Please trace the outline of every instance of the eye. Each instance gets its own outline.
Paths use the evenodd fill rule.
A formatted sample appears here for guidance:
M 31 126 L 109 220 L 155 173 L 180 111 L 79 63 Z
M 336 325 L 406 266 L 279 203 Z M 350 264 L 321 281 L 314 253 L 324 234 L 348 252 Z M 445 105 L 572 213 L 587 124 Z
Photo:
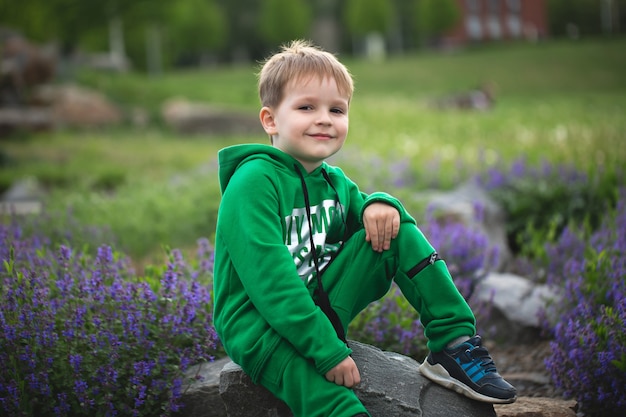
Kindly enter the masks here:
M 339 114 L 343 114 L 345 113 L 344 109 L 340 108 L 332 108 L 331 111 L 333 113 Z
M 307 110 L 311 110 L 314 108 L 310 105 L 302 105 L 298 107 L 298 110 L 302 110 L 307 111 Z

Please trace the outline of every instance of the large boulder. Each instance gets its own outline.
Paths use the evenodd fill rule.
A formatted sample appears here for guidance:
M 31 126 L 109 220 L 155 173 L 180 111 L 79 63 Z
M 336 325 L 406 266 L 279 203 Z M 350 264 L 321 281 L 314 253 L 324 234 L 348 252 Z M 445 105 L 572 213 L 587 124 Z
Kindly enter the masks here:
M 426 379 L 418 372 L 419 363 L 408 357 L 395 353 L 382 351 L 374 347 L 351 340 L 350 345 L 353 350 L 353 357 L 359 368 L 362 381 L 354 390 L 373 417 L 407 417 L 414 416 L 447 417 L 451 415 L 488 417 L 496 415 L 492 405 L 471 400 Z M 235 364 L 231 362 L 223 368 L 220 378 L 220 394 L 225 406 L 228 417 L 272 416 L 277 417 L 292 417 L 293 415 L 285 404 L 275 398 L 263 387 L 253 384 L 250 378 Z
M 575 417 L 575 401 L 549 397 L 520 397 L 514 404 L 492 405 L 474 402 L 430 382 L 419 375 L 416 361 L 396 353 L 383 351 L 351 340 L 350 344 L 354 351 L 353 356 L 359 367 L 363 381 L 355 390 L 374 417 L 403 416 L 441 416 L 458 415 L 463 416 L 532 417 Z M 277 400 L 263 387 L 253 384 L 249 377 L 227 357 L 194 367 L 187 372 L 190 377 L 201 377 L 185 389 L 182 400 L 183 408 L 173 417 L 209 417 L 262 416 L 275 417 L 292 416 L 285 404 Z M 508 375 L 509 380 L 514 383 L 519 382 L 513 375 Z

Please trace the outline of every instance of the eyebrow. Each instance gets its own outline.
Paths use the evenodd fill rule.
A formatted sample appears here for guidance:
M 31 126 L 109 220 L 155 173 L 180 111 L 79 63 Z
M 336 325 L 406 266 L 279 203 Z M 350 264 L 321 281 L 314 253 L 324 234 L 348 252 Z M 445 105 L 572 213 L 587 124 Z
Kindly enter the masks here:
M 297 95 L 296 97 L 296 101 L 312 101 L 323 100 L 322 96 L 318 95 L 309 94 L 303 95 Z M 332 99 L 332 103 L 349 105 L 350 101 L 348 98 L 341 96 L 340 98 L 336 99 Z

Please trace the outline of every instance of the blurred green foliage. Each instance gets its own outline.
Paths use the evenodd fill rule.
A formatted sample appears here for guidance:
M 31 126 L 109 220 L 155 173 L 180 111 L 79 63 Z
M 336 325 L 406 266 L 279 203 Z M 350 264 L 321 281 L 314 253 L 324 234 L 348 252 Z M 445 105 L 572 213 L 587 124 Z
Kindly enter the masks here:
M 461 13 L 455 0 L 422 0 L 418 2 L 417 16 L 418 24 L 417 26 L 423 34 L 430 37 L 437 36 L 452 28 L 458 23 L 461 18 Z
M 626 27 L 626 0 L 547 0 L 547 7 L 550 33 L 554 36 L 587 37 L 603 33 L 608 34 L 614 34 Z M 612 24 L 608 23 L 612 20 Z
M 109 52 L 115 43 L 115 26 L 124 40 L 122 47 L 135 69 L 155 71 L 153 61 L 158 59 L 164 68 L 204 65 L 216 62 L 236 62 L 262 59 L 281 44 L 297 37 L 317 39 L 318 22 L 331 23 L 331 35 L 336 48 L 343 53 L 359 53 L 361 42 L 373 32 L 379 33 L 393 52 L 414 51 L 418 46 L 430 44 L 459 21 L 461 14 L 458 0 L 318 0 L 314 2 L 279 0 L 178 0 L 174 2 L 161 0 L 24 0 L 20 1 L 0 0 L 0 26 L 14 29 L 37 42 L 57 42 L 63 52 Z M 618 34 L 626 25 L 626 0 L 546 0 L 550 37 L 572 36 L 587 37 L 603 33 Z M 607 21 L 613 22 L 609 30 Z
M 308 29 L 311 25 L 312 20 L 312 16 L 309 3 L 302 0 L 267 0 L 262 2 L 260 17 L 260 35 L 271 44 L 278 44 L 290 39 L 295 39 L 306 38 L 308 34 Z
M 345 18 L 346 26 L 350 34 L 363 36 L 373 32 L 382 33 L 387 33 L 393 21 L 392 18 L 394 13 L 393 4 L 394 3 L 382 0 L 346 0 Z

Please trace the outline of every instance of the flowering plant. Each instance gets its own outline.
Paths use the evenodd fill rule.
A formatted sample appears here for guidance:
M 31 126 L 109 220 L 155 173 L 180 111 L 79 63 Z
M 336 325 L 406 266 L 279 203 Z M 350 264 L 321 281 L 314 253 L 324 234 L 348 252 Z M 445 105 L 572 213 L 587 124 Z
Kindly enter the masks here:
M 585 173 L 570 165 L 556 165 L 545 162 L 539 167 L 532 166 L 523 158 L 519 158 L 511 164 L 508 169 L 496 166 L 479 175 L 476 179 L 504 209 L 507 215 L 507 233 L 510 247 L 515 254 L 532 252 L 547 241 L 554 241 L 569 223 L 581 224 L 586 221 L 594 228 L 598 226 L 604 214 L 608 202 L 612 206 L 615 202 L 615 190 L 618 183 L 618 173 L 600 171 L 590 174 Z
M 3 264 L 0 273 L 0 368 L 0 412 L 4 415 L 56 415 L 148 416 L 167 415 L 179 408 L 182 388 L 185 382 L 184 372 L 194 363 L 212 360 L 217 341 L 211 318 L 210 272 L 212 268 L 212 252 L 206 240 L 200 241 L 197 266 L 186 264 L 178 250 L 171 251 L 169 260 L 163 268 L 152 268 L 145 277 L 137 277 L 127 261 L 108 246 L 101 246 L 93 257 L 64 245 L 54 250 L 46 241 L 36 236 L 26 236 L 16 224 L 0 225 L 0 255 Z
M 626 204 L 626 190 L 622 190 L 613 214 L 606 217 L 600 228 L 590 234 L 585 245 L 583 230 L 566 230 L 557 242 L 547 245 L 546 252 L 549 256 L 548 282 L 564 289 L 564 296 L 561 302 L 552 307 L 554 311 L 545 317 L 557 317 L 556 321 L 545 320 L 546 326 L 553 334 L 552 353 L 545 363 L 556 386 L 563 390 L 565 396 L 576 398 L 586 416 L 624 415 L 626 411 Z

